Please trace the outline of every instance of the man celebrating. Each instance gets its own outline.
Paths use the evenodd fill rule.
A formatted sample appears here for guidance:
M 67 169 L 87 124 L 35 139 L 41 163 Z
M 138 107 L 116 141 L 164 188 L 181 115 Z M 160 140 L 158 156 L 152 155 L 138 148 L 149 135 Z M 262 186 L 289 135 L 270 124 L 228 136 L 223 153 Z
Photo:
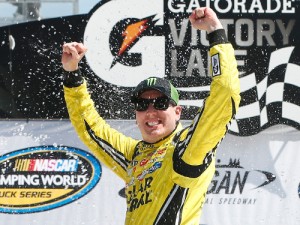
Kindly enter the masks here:
M 209 8 L 196 8 L 189 17 L 191 23 L 194 28 L 207 31 L 210 44 L 210 51 L 212 66 L 212 80 L 210 94 L 189 127 L 183 128 L 180 123 L 181 108 L 178 104 L 179 100 L 178 92 L 170 82 L 164 79 L 156 77 L 150 77 L 139 84 L 132 93 L 131 100 L 135 108 L 137 125 L 142 135 L 143 140 L 138 140 L 128 137 L 113 129 L 103 120 L 96 110 L 88 92 L 86 81 L 82 76 L 78 64 L 87 50 L 83 44 L 75 42 L 65 44 L 63 48 L 62 63 L 66 74 L 64 82 L 65 98 L 71 121 L 80 137 L 97 158 L 126 182 L 127 209 L 125 225 L 173 225 L 198 225 L 201 212 L 207 190 L 215 171 L 215 156 L 217 148 L 227 131 L 229 122 L 235 114 L 240 102 L 240 91 L 237 67 L 232 46 L 228 41 L 222 26 L 215 13 Z

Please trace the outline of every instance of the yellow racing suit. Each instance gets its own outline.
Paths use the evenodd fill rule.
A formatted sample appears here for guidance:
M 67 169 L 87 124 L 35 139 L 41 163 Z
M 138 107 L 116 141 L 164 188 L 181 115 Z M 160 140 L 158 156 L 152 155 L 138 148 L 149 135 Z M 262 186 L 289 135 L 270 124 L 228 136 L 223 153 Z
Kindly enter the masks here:
M 98 159 L 126 182 L 127 211 L 125 225 L 198 225 L 201 212 L 207 190 L 215 171 L 215 159 L 216 149 L 227 132 L 228 126 L 238 107 L 240 100 L 240 90 L 237 66 L 232 45 L 227 40 L 223 29 L 212 33 L 210 37 L 210 49 L 212 76 L 210 95 L 204 102 L 203 107 L 199 110 L 190 126 L 183 128 L 180 123 L 173 132 L 162 140 L 152 144 L 126 136 L 110 127 L 98 113 L 88 92 L 85 80 L 76 72 L 77 78 L 67 78 L 64 83 L 64 92 L 70 119 L 81 139 Z

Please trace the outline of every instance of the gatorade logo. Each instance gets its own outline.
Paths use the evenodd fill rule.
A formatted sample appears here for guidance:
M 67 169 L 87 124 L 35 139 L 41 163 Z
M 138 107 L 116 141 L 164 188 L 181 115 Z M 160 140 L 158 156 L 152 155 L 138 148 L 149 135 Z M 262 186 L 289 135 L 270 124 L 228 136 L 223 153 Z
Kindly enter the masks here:
M 42 147 L 33 147 L 8 153 L 0 157 L 0 213 L 22 214 L 27 213 L 31 213 L 49 210 L 68 204 L 82 197 L 94 188 L 100 179 L 101 175 L 101 166 L 98 160 L 89 153 L 79 149 L 68 147 L 40 146 Z
M 134 0 L 123 1 L 119 0 L 103 0 L 96 6 L 90 14 L 84 34 L 84 44 L 89 50 L 86 54 L 86 59 L 93 72 L 108 83 L 124 87 L 135 87 L 140 81 L 148 78 L 150 74 L 155 74 L 155 76 L 163 78 L 165 75 L 165 39 L 164 26 L 164 1 Z
M 156 20 L 154 20 L 154 16 L 148 16 L 150 17 L 140 19 L 132 18 L 122 19 L 114 26 L 110 35 L 109 44 L 111 53 L 114 57 L 113 61 L 111 65 L 110 70 L 117 64 L 121 64 L 127 66 L 134 67 L 142 65 L 142 54 L 138 52 L 130 52 L 130 49 L 134 47 L 139 41 L 143 36 L 149 36 L 151 31 L 155 26 Z

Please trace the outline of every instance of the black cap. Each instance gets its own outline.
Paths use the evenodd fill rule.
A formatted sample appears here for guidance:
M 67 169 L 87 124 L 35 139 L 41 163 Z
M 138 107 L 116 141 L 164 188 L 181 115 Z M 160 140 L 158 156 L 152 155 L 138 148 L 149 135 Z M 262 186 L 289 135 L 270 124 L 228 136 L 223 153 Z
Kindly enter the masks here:
M 179 96 L 178 92 L 174 86 L 167 80 L 162 78 L 156 77 L 150 77 L 140 82 L 136 87 L 132 93 L 131 98 L 131 102 L 133 102 L 133 104 L 136 100 L 144 91 L 153 89 L 159 91 L 166 96 L 176 104 L 174 105 L 177 105 L 179 100 Z

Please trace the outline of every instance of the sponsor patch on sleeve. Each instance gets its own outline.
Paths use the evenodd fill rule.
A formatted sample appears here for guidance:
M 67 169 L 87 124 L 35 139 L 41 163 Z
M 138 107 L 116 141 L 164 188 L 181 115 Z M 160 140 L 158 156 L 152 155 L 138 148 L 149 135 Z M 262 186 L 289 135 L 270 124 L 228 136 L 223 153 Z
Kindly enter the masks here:
M 212 70 L 212 74 L 213 78 L 215 76 L 221 75 L 221 71 L 220 64 L 219 54 L 216 54 L 211 57 Z

